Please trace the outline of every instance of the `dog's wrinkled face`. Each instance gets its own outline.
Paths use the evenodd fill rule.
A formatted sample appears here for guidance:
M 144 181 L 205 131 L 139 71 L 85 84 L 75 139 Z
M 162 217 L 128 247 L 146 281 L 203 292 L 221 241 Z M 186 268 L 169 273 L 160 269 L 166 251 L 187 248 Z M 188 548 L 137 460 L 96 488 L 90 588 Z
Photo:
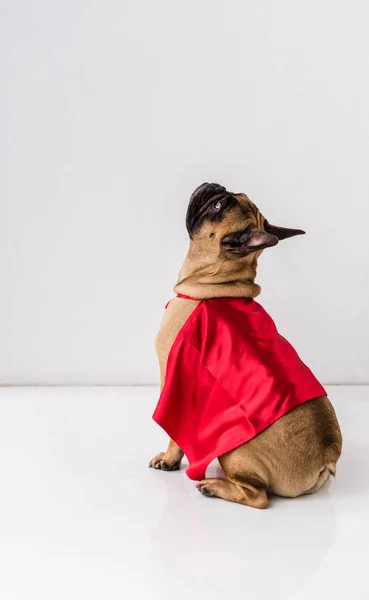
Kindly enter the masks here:
M 227 191 L 223 186 L 213 183 L 204 183 L 195 190 L 190 199 L 186 219 L 186 226 L 191 239 L 201 241 L 214 251 L 218 250 L 225 258 L 239 258 L 275 245 L 282 239 L 305 233 L 301 230 L 277 227 L 269 224 L 255 205 L 248 198 L 245 194 L 234 194 Z

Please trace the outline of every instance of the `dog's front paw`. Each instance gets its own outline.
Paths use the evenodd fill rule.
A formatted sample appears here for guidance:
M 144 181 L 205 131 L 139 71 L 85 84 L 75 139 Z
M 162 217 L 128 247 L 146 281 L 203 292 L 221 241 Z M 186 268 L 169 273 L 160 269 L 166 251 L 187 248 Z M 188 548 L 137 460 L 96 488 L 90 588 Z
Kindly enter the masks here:
M 149 468 L 153 468 L 166 471 L 180 470 L 181 460 L 174 460 L 169 458 L 166 452 L 161 452 L 152 459 L 149 464 Z

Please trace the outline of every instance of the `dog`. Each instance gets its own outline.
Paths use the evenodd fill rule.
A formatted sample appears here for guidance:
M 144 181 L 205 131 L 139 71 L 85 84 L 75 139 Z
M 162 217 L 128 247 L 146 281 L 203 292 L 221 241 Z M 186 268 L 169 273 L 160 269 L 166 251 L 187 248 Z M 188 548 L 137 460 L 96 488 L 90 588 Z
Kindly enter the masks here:
M 253 300 L 262 290 L 255 282 L 258 259 L 264 249 L 276 245 L 279 241 L 305 233 L 300 230 L 273 226 L 264 217 L 256 206 L 245 194 L 228 192 L 222 185 L 205 183 L 198 187 L 191 196 L 186 217 L 186 224 L 190 239 L 190 247 L 174 290 L 179 295 L 168 303 L 155 344 L 160 366 L 161 390 L 165 387 L 168 358 L 176 338 L 201 301 L 219 298 L 240 298 Z M 336 472 L 336 464 L 340 456 L 342 447 L 342 436 L 334 408 L 325 394 L 305 401 L 282 416 L 250 440 L 217 457 L 225 474 L 225 478 L 205 478 L 198 482 L 197 487 L 204 496 L 215 497 L 256 508 L 267 508 L 270 495 L 294 497 L 315 492 Z M 167 450 L 156 455 L 148 466 L 170 472 L 179 469 L 185 452 L 171 438 Z

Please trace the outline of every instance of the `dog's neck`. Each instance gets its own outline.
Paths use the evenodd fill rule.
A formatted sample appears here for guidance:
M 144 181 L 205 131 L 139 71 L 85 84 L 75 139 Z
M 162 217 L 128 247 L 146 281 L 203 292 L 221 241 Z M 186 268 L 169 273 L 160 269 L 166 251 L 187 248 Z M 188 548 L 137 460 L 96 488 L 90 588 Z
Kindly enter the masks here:
M 180 272 L 174 291 L 197 299 L 224 297 L 236 297 L 255 298 L 261 291 L 260 286 L 254 283 L 257 269 L 257 257 L 255 252 L 252 257 L 239 258 L 234 260 L 221 259 L 210 254 L 197 246 L 190 244 L 190 248 Z

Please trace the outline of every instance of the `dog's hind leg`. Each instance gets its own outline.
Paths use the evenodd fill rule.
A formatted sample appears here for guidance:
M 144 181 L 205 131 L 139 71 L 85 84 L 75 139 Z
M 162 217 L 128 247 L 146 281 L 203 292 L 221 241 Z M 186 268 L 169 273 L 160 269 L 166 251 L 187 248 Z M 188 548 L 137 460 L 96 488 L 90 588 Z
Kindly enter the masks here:
M 246 482 L 234 482 L 227 479 L 215 478 L 209 478 L 201 481 L 197 484 L 197 488 L 204 496 L 221 498 L 233 502 L 257 508 L 266 508 L 269 503 L 265 488 L 263 487 L 259 488 Z

